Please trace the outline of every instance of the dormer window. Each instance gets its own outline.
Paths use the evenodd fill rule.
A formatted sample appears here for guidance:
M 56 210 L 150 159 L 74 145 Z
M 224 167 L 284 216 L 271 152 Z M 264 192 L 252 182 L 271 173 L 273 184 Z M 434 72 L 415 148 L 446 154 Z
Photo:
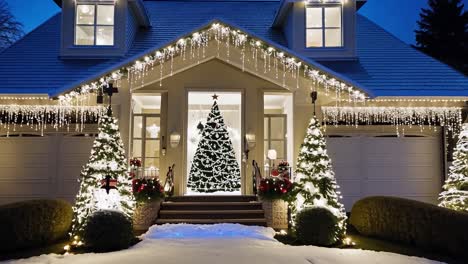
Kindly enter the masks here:
M 306 47 L 309 48 L 336 47 L 343 47 L 342 5 L 315 5 L 306 7 Z
M 114 22 L 115 4 L 76 4 L 75 35 L 75 45 L 80 46 L 114 46 Z

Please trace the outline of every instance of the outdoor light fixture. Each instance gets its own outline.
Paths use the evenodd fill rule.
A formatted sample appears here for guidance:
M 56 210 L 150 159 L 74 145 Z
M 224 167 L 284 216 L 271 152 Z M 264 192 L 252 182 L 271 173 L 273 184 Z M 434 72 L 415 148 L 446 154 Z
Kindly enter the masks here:
M 245 135 L 245 136 L 247 143 L 247 144 L 249 148 L 250 149 L 254 148 L 256 145 L 256 138 L 255 134 L 249 133 Z
M 170 135 L 170 145 L 172 148 L 176 148 L 179 144 L 181 137 L 180 133 L 176 132 L 172 132 Z
M 272 160 L 276 160 L 277 158 L 277 151 L 274 149 L 269 149 L 267 155 L 268 159 Z

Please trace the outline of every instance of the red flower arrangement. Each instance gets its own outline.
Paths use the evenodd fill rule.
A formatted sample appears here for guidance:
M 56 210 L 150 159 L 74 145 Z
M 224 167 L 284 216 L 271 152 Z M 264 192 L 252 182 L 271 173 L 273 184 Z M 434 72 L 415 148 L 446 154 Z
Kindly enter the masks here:
M 132 187 L 134 196 L 137 202 L 146 202 L 162 198 L 164 197 L 164 189 L 160 182 L 158 178 L 144 178 L 140 179 L 132 179 Z
M 259 194 L 262 198 L 267 199 L 283 199 L 293 188 L 293 184 L 288 178 L 274 177 L 268 177 L 270 178 L 265 178 L 261 180 L 259 187 Z
M 137 168 L 141 167 L 141 160 L 140 160 L 136 158 L 132 158 L 130 161 L 130 166 L 133 167 L 137 167 Z

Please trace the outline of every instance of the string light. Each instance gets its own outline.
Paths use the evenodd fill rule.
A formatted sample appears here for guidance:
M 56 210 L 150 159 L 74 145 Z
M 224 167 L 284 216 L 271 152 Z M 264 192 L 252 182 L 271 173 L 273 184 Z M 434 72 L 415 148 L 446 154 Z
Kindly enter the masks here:
M 460 130 L 462 122 L 462 107 L 377 107 L 358 107 L 354 106 L 338 107 L 323 106 L 322 110 L 325 124 L 331 124 L 336 126 L 340 124 L 351 125 L 358 127 L 361 124 L 371 125 L 382 124 L 390 124 L 396 126 L 397 130 L 397 134 L 399 134 L 399 128 L 405 126 L 413 127 L 418 125 L 422 131 L 426 127 L 437 129 L 437 126 L 444 126 L 453 131 L 457 132 Z
M 103 76 L 99 81 L 84 85 L 70 92 L 63 95 L 59 98 L 62 102 L 69 103 L 77 97 L 93 93 L 109 84 L 109 82 L 121 80 L 123 77 L 127 77 L 131 85 L 147 76 L 148 72 L 156 65 L 160 65 L 160 86 L 162 81 L 164 64 L 169 61 L 171 65 L 170 70 L 170 76 L 173 72 L 173 61 L 175 56 L 182 56 L 183 59 L 195 59 L 198 61 L 205 56 L 205 50 L 210 47 L 210 40 L 215 43 L 214 48 L 219 48 L 223 42 L 225 48 L 226 57 L 232 56 L 229 51 L 231 46 L 238 48 L 243 69 L 246 61 L 250 62 L 254 61 L 256 71 L 273 72 L 283 71 L 282 75 L 276 74 L 278 79 L 282 78 L 284 83 L 287 72 L 293 78 L 298 79 L 303 76 L 313 81 L 314 86 L 318 84 L 323 85 L 328 93 L 328 89 L 335 89 L 339 94 L 343 93 L 347 95 L 349 101 L 357 101 L 362 102 L 368 97 L 367 94 L 345 83 L 305 62 L 298 58 L 280 51 L 259 39 L 254 38 L 239 30 L 217 22 L 210 26 L 191 35 L 180 39 L 164 48 L 151 52 L 134 61 L 134 63 L 126 66 L 118 70 Z M 264 60 L 263 69 L 260 69 L 258 61 L 260 59 Z M 253 60 L 248 59 L 250 55 Z

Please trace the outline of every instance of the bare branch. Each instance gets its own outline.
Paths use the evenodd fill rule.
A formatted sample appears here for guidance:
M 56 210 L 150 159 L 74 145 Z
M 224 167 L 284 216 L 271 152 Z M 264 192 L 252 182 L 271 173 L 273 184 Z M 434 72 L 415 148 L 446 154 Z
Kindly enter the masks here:
M 9 7 L 5 0 L 0 0 L 0 50 L 9 46 L 15 42 L 24 35 L 23 25 L 17 21 L 11 12 Z

